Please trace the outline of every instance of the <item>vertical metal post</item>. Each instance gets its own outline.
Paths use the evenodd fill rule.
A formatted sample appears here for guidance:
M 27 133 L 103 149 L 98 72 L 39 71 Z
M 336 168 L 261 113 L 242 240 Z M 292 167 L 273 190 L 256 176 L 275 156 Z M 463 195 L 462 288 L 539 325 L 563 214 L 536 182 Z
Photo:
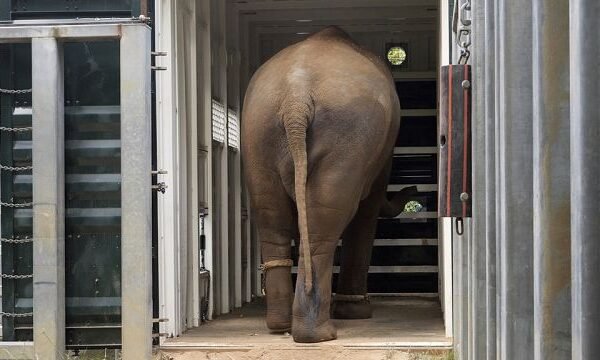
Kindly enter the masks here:
M 122 358 L 126 360 L 135 359 L 150 359 L 152 350 L 152 297 L 151 234 L 151 150 L 150 37 L 151 33 L 149 28 L 141 23 L 132 25 L 122 25 L 122 36 L 120 44 L 121 69 L 120 74 L 121 90 L 121 173 L 122 185 L 121 189 L 122 259 Z
M 205 266 L 211 273 L 214 280 L 214 275 L 216 271 L 215 258 L 216 247 L 213 226 L 216 210 L 213 193 L 214 192 L 213 175 L 214 170 L 212 138 L 212 67 L 211 60 L 212 56 L 211 49 L 211 12 L 210 10 L 211 4 L 208 0 L 200 3 L 197 11 L 198 21 L 201 27 L 199 39 L 201 43 L 198 47 L 201 69 L 196 73 L 200 76 L 197 83 L 202 85 L 202 101 L 198 102 L 202 109 L 204 122 L 202 129 L 202 144 L 206 147 L 207 151 L 204 155 L 205 172 L 202 180 L 205 193 L 205 200 L 209 209 L 209 213 L 205 220 L 206 247 L 205 254 Z M 215 308 L 216 301 L 216 292 L 215 281 L 210 281 L 208 318 L 212 319 Z
M 156 83 L 157 93 L 156 97 L 157 115 L 157 146 L 158 168 L 168 172 L 160 177 L 169 186 L 167 192 L 158 197 L 159 238 L 159 282 L 160 316 L 170 320 L 159 324 L 160 332 L 172 334 L 177 337 L 183 329 L 179 294 L 177 290 L 180 276 L 179 259 L 179 234 L 177 214 L 179 210 L 176 198 L 178 191 L 178 176 L 176 156 L 177 147 L 173 145 L 175 143 L 177 122 L 172 120 L 177 118 L 175 102 L 176 96 L 175 86 L 176 50 L 174 15 L 175 7 L 173 2 L 162 1 L 156 4 L 156 49 L 166 52 L 166 56 L 155 57 L 156 65 L 166 67 L 167 70 L 156 72 Z
M 463 235 L 457 234 L 453 219 L 448 219 L 452 222 L 450 226 L 452 243 L 452 252 L 453 282 L 452 286 L 453 290 L 453 323 L 455 350 L 457 354 L 457 358 L 466 360 L 469 353 L 469 330 L 470 324 L 468 320 L 469 288 L 468 264 L 469 258 L 469 233 L 471 230 L 471 221 L 465 218 Z
M 496 105 L 495 98 L 496 94 L 495 87 L 495 48 L 496 44 L 495 17 L 495 0 L 485 0 L 485 12 L 484 16 L 485 26 L 485 41 L 483 45 L 485 49 L 484 70 L 484 86 L 483 93 L 485 128 L 485 222 L 485 265 L 486 269 L 485 280 L 486 288 L 485 292 L 486 304 L 485 322 L 486 326 L 486 354 L 481 359 L 496 360 L 496 170 L 496 148 L 495 137 Z
M 230 253 L 230 244 L 231 240 L 230 227 L 229 190 L 229 151 L 226 141 L 218 151 L 218 160 L 219 164 L 217 168 L 220 172 L 217 178 L 220 183 L 217 188 L 220 193 L 219 213 L 216 218 L 220 225 L 220 246 L 219 250 L 221 267 L 220 270 L 221 296 L 220 313 L 229 313 L 233 305 L 233 291 L 232 287 L 233 283 L 234 261 L 234 248 Z M 229 105 L 227 90 L 227 43 L 225 35 L 226 31 L 226 15 L 223 1 L 212 1 L 210 7 L 214 6 L 214 14 L 216 14 L 216 26 L 214 27 L 218 41 L 215 48 L 217 63 L 216 69 L 217 73 L 217 95 L 221 100 L 225 110 L 226 122 Z
M 231 175 L 233 178 L 233 188 L 229 191 L 233 191 L 234 203 L 233 211 L 234 213 L 233 220 L 234 230 L 234 262 L 234 302 L 233 306 L 237 307 L 241 307 L 243 302 L 242 295 L 242 285 L 243 281 L 242 277 L 243 273 L 242 260 L 242 239 L 241 198 L 242 194 L 241 187 L 241 156 L 239 150 L 234 153 L 233 159 L 233 170 Z M 238 123 L 238 129 L 240 128 L 239 121 Z
M 597 279 L 600 269 L 600 222 L 597 217 L 600 212 L 600 161 L 599 141 L 600 137 L 600 108 L 598 104 L 600 97 L 600 68 L 597 63 L 600 55 L 600 3 L 596 0 L 570 0 L 570 23 L 571 125 L 570 141 L 571 157 L 571 213 L 572 267 L 572 359 L 577 360 L 597 358 L 600 351 L 600 342 L 597 338 L 600 333 L 600 284 Z
M 500 199 L 500 227 L 499 310 L 499 341 L 500 355 L 498 359 L 507 360 L 531 359 L 533 355 L 533 239 L 532 162 L 532 106 L 531 41 L 532 30 L 531 17 L 531 3 L 523 2 L 519 0 L 504 0 L 499 3 L 499 51 L 496 55 L 499 60 L 499 101 L 500 140 L 499 144 L 501 182 L 499 187 Z
M 485 45 L 486 30 L 485 25 L 485 3 L 481 1 L 473 1 L 472 6 L 473 48 L 478 50 L 473 51 L 472 61 L 473 65 L 473 98 L 477 100 L 473 102 L 472 133 L 472 150 L 473 207 L 471 253 L 472 280 L 471 285 L 472 300 L 471 313 L 471 343 L 469 355 L 470 359 L 480 360 L 485 358 L 486 340 L 486 325 L 485 321 L 486 307 L 486 259 L 485 255 L 486 245 L 486 207 L 485 203 L 486 197 L 486 166 L 485 127 L 486 123 L 485 112 L 485 87 L 486 75 L 485 70 L 487 49 Z
M 534 358 L 539 360 L 554 359 L 571 359 L 571 325 L 570 321 L 571 303 L 570 268 L 570 215 L 569 116 L 569 60 L 567 56 L 550 56 L 565 51 L 569 45 L 568 5 L 568 0 L 534 0 L 533 5 L 533 174 L 534 275 Z
M 64 101 L 63 48 L 55 38 L 33 38 L 32 43 L 32 125 L 34 129 L 32 136 L 33 147 L 32 154 L 33 178 L 33 265 L 33 332 L 35 357 L 41 359 L 64 359 L 65 345 L 65 226 L 64 222 L 65 210 L 64 177 Z

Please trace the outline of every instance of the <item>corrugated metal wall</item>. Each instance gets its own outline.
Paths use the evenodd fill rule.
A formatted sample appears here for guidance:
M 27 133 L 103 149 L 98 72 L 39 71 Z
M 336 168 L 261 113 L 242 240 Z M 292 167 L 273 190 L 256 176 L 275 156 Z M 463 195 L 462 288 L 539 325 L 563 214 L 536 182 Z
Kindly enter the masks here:
M 473 218 L 468 239 L 458 239 L 466 249 L 455 254 L 454 267 L 463 286 L 454 286 L 458 296 L 467 302 L 460 307 L 467 310 L 456 314 L 455 321 L 463 331 L 455 332 L 456 351 L 459 359 L 597 359 L 600 353 L 600 342 L 594 340 L 600 332 L 600 283 L 595 279 L 600 270 L 600 181 L 600 85 L 600 3 L 596 0 L 536 0 L 529 2 L 514 0 L 482 0 L 472 2 L 474 85 L 473 131 L 474 141 L 473 175 L 474 181 Z

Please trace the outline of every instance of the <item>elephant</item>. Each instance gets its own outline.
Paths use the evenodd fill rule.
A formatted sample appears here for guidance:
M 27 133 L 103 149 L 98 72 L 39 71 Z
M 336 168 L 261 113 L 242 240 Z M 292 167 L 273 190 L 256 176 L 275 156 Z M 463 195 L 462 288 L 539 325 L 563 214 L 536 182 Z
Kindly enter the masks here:
M 367 277 L 377 220 L 380 215 L 395 216 L 417 189 L 411 187 L 389 202 L 386 194 L 394 146 L 400 124 L 400 104 L 390 70 L 376 55 L 360 47 L 339 27 L 328 27 L 282 50 L 260 67 L 252 77 L 245 96 L 241 123 L 242 157 L 244 174 L 250 199 L 251 211 L 260 239 L 265 292 L 267 306 L 266 319 L 267 327 L 274 332 L 291 331 L 294 341 L 304 343 L 320 342 L 335 339 L 337 335 L 330 317 L 349 319 L 370 318 L 372 313 L 367 293 Z M 333 302 L 331 284 L 334 252 L 341 237 L 342 245 L 339 280 Z M 291 277 L 291 239 L 299 239 L 298 275 L 294 292 Z

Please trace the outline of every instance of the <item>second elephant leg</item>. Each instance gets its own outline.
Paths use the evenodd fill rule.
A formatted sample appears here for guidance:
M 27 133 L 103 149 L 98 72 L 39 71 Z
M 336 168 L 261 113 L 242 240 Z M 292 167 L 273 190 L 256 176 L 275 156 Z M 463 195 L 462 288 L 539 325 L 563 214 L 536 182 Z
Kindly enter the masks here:
M 313 284 L 312 291 L 307 292 L 305 285 L 306 270 L 304 266 L 304 257 L 308 255 L 300 248 L 300 254 L 295 296 L 293 307 L 293 323 L 292 334 L 296 342 L 317 342 L 331 340 L 336 338 L 336 331 L 330 320 L 331 288 L 333 258 L 342 228 L 333 224 L 339 223 L 340 215 L 338 211 L 330 208 L 310 208 L 309 222 L 314 230 L 309 232 L 310 242 L 311 262 L 313 278 Z
M 342 249 L 340 261 L 340 272 L 337 284 L 336 294 L 332 309 L 333 318 L 346 319 L 363 319 L 372 317 L 372 310 L 367 295 L 368 290 L 367 285 L 368 273 L 381 202 L 385 194 L 389 170 L 387 168 L 375 183 L 371 194 L 360 203 L 358 211 L 344 232 L 342 239 Z

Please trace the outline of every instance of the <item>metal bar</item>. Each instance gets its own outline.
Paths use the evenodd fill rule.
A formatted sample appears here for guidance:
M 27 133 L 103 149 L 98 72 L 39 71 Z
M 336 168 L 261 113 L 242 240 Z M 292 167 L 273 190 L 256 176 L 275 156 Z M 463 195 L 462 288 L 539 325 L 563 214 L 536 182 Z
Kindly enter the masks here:
M 152 357 L 152 323 L 151 204 L 151 117 L 150 28 L 144 25 L 123 25 L 122 30 L 122 38 L 120 43 L 121 119 L 121 166 L 122 188 L 121 192 L 122 224 L 122 273 L 122 358 L 126 360 L 131 359 L 148 359 Z
M 124 18 L 114 17 L 80 17 L 76 18 L 69 18 L 47 19 L 21 19 L 13 20 L 9 23 L 4 25 L 0 24 L 0 27 L 27 27 L 38 26 L 36 27 L 45 26 L 68 25 L 119 25 L 140 23 L 140 20 L 129 17 Z
M 596 217 L 600 212 L 600 155 L 598 147 L 600 136 L 600 109 L 597 102 L 600 97 L 600 69 L 597 62 L 600 57 L 600 3 L 596 0 L 570 0 L 570 58 L 571 128 L 570 138 L 571 162 L 571 211 L 572 287 L 572 359 L 579 360 L 596 358 L 600 352 L 600 343 L 597 338 L 600 331 L 600 284 L 597 280 L 597 275 L 600 271 L 600 223 Z
M 432 239 L 422 238 L 418 239 L 417 238 L 413 239 L 374 239 L 374 246 L 438 246 L 438 239 Z
M 373 246 L 438 246 L 438 238 L 407 238 L 405 239 L 375 239 Z M 337 246 L 343 246 L 343 240 L 340 239 Z M 296 246 L 295 240 L 292 239 L 291 246 Z
M 53 38 L 70 41 L 91 41 L 105 39 L 120 38 L 123 27 L 128 25 L 114 24 L 87 24 L 74 26 L 68 25 L 64 25 L 46 26 L 42 25 L 36 26 L 0 26 L 0 43 L 29 42 L 34 38 Z
M 242 261 L 242 230 L 241 207 L 241 198 L 242 194 L 241 187 L 242 182 L 241 175 L 241 158 L 239 150 L 233 154 L 232 168 L 233 184 L 233 189 L 228 190 L 233 192 L 234 196 L 233 212 L 234 238 L 234 307 L 242 307 L 242 285 L 243 281 L 242 276 L 243 272 Z
M 486 330 L 486 352 L 483 358 L 489 360 L 496 359 L 496 227 L 496 178 L 495 169 L 496 165 L 495 130 L 495 46 L 495 3 L 491 0 L 485 0 L 484 10 L 485 34 L 484 45 L 486 49 L 484 62 L 485 66 L 484 74 L 485 78 L 484 87 L 484 107 L 485 129 L 484 139 L 486 153 L 485 166 L 485 206 L 486 210 L 485 229 L 485 264 L 486 268 L 485 277 L 486 289 L 485 293 L 486 309 L 485 317 Z
M 10 48 L 3 45 L 0 49 L 0 63 L 5 64 L 0 71 L 0 86 L 6 88 L 13 88 L 14 85 L 12 73 L 13 65 Z M 6 132 L 0 132 L 0 164 L 13 164 L 13 144 L 14 134 Z M 15 308 L 15 281 L 2 279 L 2 310 L 6 312 L 14 312 Z M 13 96 L 7 94 L 0 96 L 0 118 L 2 126 L 13 127 Z M 6 238 L 14 236 L 14 209 L 10 208 L 2 209 L 1 216 L 1 235 Z M 6 171 L 0 171 L 1 186 L 0 187 L 0 199 L 10 199 L 13 195 L 13 173 Z M 1 261 L 2 273 L 10 273 L 14 265 L 14 246 L 7 244 L 2 244 Z M 2 336 L 3 340 L 14 340 L 14 318 L 10 317 L 2 317 Z
M 495 111 L 496 107 L 495 98 L 496 94 L 495 89 L 495 36 L 496 32 L 495 25 L 495 0 L 485 0 L 485 57 L 484 61 L 485 71 L 484 93 L 485 143 L 485 227 L 485 262 L 486 272 L 485 277 L 486 289 L 485 293 L 486 305 L 485 321 L 486 327 L 486 354 L 481 359 L 496 360 L 496 174 L 495 120 L 496 122 Z
M 397 219 L 434 219 L 438 217 L 438 213 L 435 211 L 427 211 L 423 212 L 408 212 L 404 213 L 404 212 L 393 218 Z
M 437 109 L 404 109 L 402 110 L 401 111 L 401 116 L 404 117 L 422 117 L 437 116 Z
M 395 147 L 394 150 L 394 155 L 403 154 L 436 154 L 440 151 L 439 150 L 437 146 L 435 147 Z
M 368 272 L 371 273 L 437 273 L 439 269 L 438 270 L 438 266 L 425 265 L 409 266 L 381 266 L 371 265 Z M 332 266 L 332 273 L 339 273 L 341 267 L 337 266 Z M 291 270 L 292 273 L 297 273 L 297 266 L 293 266 Z
M 391 72 L 395 81 L 437 81 L 437 72 L 418 72 L 400 71 L 396 70 Z
M 485 129 L 486 122 L 485 115 L 485 104 L 482 100 L 485 96 L 485 86 L 486 76 L 485 69 L 487 48 L 485 46 L 485 5 L 483 1 L 472 1 L 473 48 L 478 50 L 473 52 L 471 59 L 473 64 L 473 98 L 477 100 L 473 102 L 472 131 L 472 185 L 473 201 L 470 263 L 471 269 L 471 307 L 470 316 L 471 320 L 470 335 L 469 358 L 476 360 L 484 359 L 486 352 L 486 328 L 485 317 L 487 305 L 486 300 L 486 265 L 485 261 L 486 209 L 486 166 Z
M 434 292 L 412 293 L 372 293 L 370 292 L 367 294 L 371 297 L 380 297 L 384 298 L 395 297 L 405 297 L 403 298 L 410 297 L 433 298 L 438 298 L 440 293 Z
M 201 45 L 198 49 L 201 55 L 199 56 L 202 69 L 198 73 L 201 77 L 198 82 L 202 85 L 202 96 L 203 102 L 199 102 L 203 112 L 203 121 L 202 146 L 207 149 L 205 167 L 206 171 L 202 180 L 205 185 L 205 200 L 208 204 L 209 214 L 205 221 L 206 246 L 205 255 L 206 268 L 211 271 L 212 277 L 210 283 L 210 290 L 208 316 L 212 320 L 217 301 L 216 288 L 214 278 L 216 271 L 216 250 L 215 233 L 213 225 L 216 214 L 216 206 L 213 194 L 215 187 L 212 179 L 216 170 L 214 166 L 213 158 L 215 149 L 212 145 L 212 123 L 211 119 L 212 109 L 212 97 L 211 93 L 212 89 L 212 67 L 211 56 L 212 42 L 210 28 L 211 30 L 210 2 L 206 1 L 198 4 L 196 15 L 199 26 L 200 41 Z
M 196 47 L 200 44 L 197 39 L 200 35 L 197 31 L 196 14 L 199 10 L 195 1 L 188 0 L 186 5 L 182 10 L 187 11 L 188 15 L 179 20 L 184 32 L 190 34 L 182 36 L 186 39 L 185 45 L 186 49 L 184 52 L 187 57 L 184 62 L 186 67 L 177 70 L 185 69 L 185 77 L 186 91 L 190 94 L 185 96 L 187 116 L 187 138 L 188 147 L 186 156 L 188 171 L 188 192 L 189 196 L 188 203 L 188 225 L 191 236 L 188 242 L 188 288 L 187 292 L 188 310 L 187 321 L 188 327 L 201 325 L 200 292 L 200 266 L 199 237 L 200 231 L 198 217 L 201 212 L 202 193 L 201 189 L 202 183 L 199 179 L 200 164 L 201 158 L 206 155 L 202 149 L 199 129 L 202 125 L 199 120 L 203 116 L 197 102 L 203 101 L 201 94 L 201 87 L 198 83 L 198 65 L 201 54 Z
M 156 73 L 157 135 L 158 133 L 157 146 L 158 168 L 166 170 L 167 174 L 161 177 L 170 187 L 166 193 L 158 197 L 159 264 L 159 302 L 160 316 L 170 320 L 159 325 L 160 332 L 168 332 L 177 337 L 183 329 L 180 323 L 181 318 L 177 288 L 179 273 L 178 232 L 176 228 L 178 211 L 175 198 L 178 193 L 178 183 L 175 156 L 176 130 L 177 122 L 173 120 L 177 118 L 175 101 L 175 47 L 174 34 L 175 26 L 171 26 L 174 8 L 171 3 L 162 3 L 157 3 L 156 14 L 156 48 L 165 51 L 168 55 L 155 58 L 156 65 L 163 66 L 168 70 Z M 210 222 L 207 218 L 205 223 L 209 226 Z
M 34 349 L 36 358 L 51 359 L 63 359 L 65 347 L 65 243 L 64 142 L 64 97 L 63 50 L 56 38 L 34 38 L 32 42 L 32 125 L 34 129 L 32 137 L 33 147 L 32 155 L 33 163 L 33 236 L 36 240 L 33 244 L 33 325 Z
M 229 164 L 228 149 L 226 143 L 221 148 L 220 146 L 217 155 L 219 164 L 217 168 L 219 172 L 218 177 L 219 184 L 217 188 L 219 193 L 219 197 L 220 203 L 218 207 L 220 212 L 218 216 L 220 238 L 219 239 L 219 252 L 221 268 L 220 271 L 221 289 L 220 287 L 221 295 L 220 313 L 229 313 L 233 305 L 233 295 L 234 249 L 230 252 L 231 235 L 229 226 L 230 214 L 228 194 L 229 182 Z M 219 1 L 211 1 L 211 10 L 212 16 L 216 21 L 216 25 L 214 28 L 216 35 L 214 46 L 215 51 L 217 79 L 216 83 L 217 85 L 216 94 L 222 102 L 225 113 L 225 125 L 229 104 L 227 86 L 227 43 L 225 35 L 226 31 L 226 16 L 223 2 Z M 227 133 L 225 133 L 225 143 L 227 138 Z
M 388 185 L 387 191 L 400 191 L 405 188 L 408 187 L 413 186 L 417 186 L 417 191 L 420 192 L 437 192 L 438 190 L 438 185 L 436 184 L 392 184 Z
M 531 37 L 532 33 L 531 18 L 531 5 L 519 0 L 506 0 L 499 2 L 498 24 L 499 32 L 499 47 L 497 55 L 499 62 L 499 75 L 496 80 L 499 84 L 499 168 L 501 181 L 499 185 L 500 202 L 499 277 L 499 324 L 498 345 L 500 349 L 499 360 L 531 359 L 533 355 L 533 225 L 532 212 L 533 202 L 531 196 L 533 186 L 531 165 L 532 159 L 532 110 Z
M 457 235 L 453 219 L 448 219 L 450 223 L 449 231 L 451 235 L 452 257 L 452 285 L 453 329 L 454 348 L 458 359 L 467 360 L 465 346 L 468 340 L 465 328 L 469 325 L 466 321 L 465 317 L 465 306 L 468 302 L 465 298 L 468 292 L 466 283 L 468 280 L 465 270 L 465 256 L 466 240 L 463 235 Z
M 570 235 L 570 204 L 569 119 L 569 60 L 567 56 L 556 57 L 547 55 L 563 51 L 569 47 L 569 20 L 567 16 L 569 5 L 569 0 L 533 0 L 533 178 L 534 276 L 534 359 L 571 359 L 571 316 Z

